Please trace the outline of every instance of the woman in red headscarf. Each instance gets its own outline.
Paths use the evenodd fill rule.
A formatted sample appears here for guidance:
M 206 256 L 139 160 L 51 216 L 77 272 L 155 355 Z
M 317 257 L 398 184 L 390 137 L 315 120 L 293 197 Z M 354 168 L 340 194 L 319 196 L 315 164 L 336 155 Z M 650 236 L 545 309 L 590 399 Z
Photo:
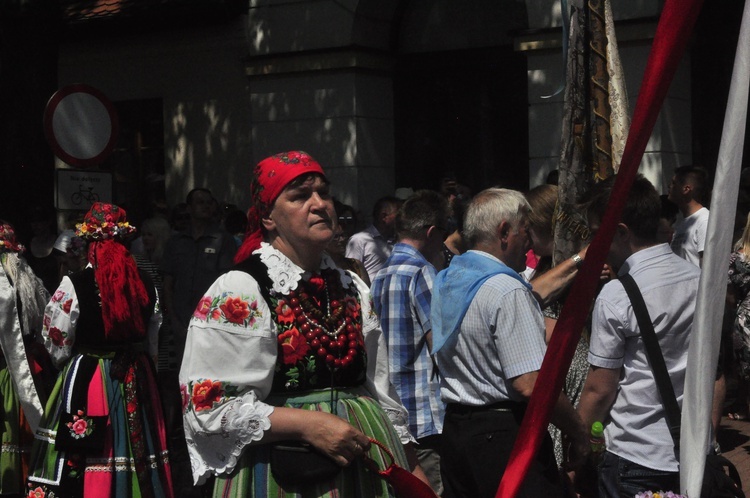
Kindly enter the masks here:
M 373 310 L 367 286 L 354 274 L 337 268 L 325 250 L 334 233 L 335 214 L 327 180 L 319 164 L 304 152 L 290 152 L 266 158 L 255 168 L 247 235 L 236 257 L 237 267 L 215 281 L 197 306 L 190 324 L 180 378 L 183 393 L 184 423 L 195 483 L 203 482 L 209 475 L 217 475 L 213 496 L 234 497 L 381 497 L 392 496 L 392 489 L 366 466 L 369 457 L 382 469 L 391 463 L 368 438 L 372 437 L 390 448 L 400 465 L 412 469 L 426 481 L 411 448 L 406 413 L 388 379 L 387 354 L 380 326 Z
M 136 230 L 127 222 L 125 211 L 115 205 L 96 202 L 78 226 L 75 234 L 88 242 L 88 266 L 79 272 L 64 278 L 45 309 L 43 332 L 46 347 L 55 363 L 62 369 L 49 401 L 35 441 L 29 478 L 29 497 L 57 496 L 119 498 L 138 496 L 160 498 L 173 497 L 162 411 L 153 368 L 148 349 L 149 337 L 157 333 L 161 322 L 157 296 L 153 284 L 146 274 L 140 272 L 122 241 Z

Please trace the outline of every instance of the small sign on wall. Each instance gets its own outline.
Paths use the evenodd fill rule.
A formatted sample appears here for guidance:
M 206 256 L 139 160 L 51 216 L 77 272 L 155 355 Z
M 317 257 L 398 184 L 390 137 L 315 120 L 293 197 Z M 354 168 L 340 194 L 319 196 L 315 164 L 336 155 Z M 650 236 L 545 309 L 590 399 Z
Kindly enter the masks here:
M 94 172 L 82 170 L 57 169 L 56 207 L 60 210 L 80 210 L 85 211 L 89 209 L 93 203 L 98 201 L 112 203 L 112 174 L 107 172 Z

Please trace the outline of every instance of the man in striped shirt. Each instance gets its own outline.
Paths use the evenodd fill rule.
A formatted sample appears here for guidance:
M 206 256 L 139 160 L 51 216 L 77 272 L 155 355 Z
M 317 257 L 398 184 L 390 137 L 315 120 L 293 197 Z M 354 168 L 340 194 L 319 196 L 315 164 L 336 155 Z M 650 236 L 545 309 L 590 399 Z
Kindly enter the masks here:
M 430 308 L 432 284 L 436 271 L 430 261 L 439 254 L 448 231 L 446 227 L 450 215 L 447 200 L 437 192 L 424 190 L 407 199 L 396 215 L 396 227 L 398 241 L 385 265 L 375 276 L 372 287 L 375 309 L 379 316 L 388 347 L 390 378 L 409 413 L 409 426 L 418 443 L 417 454 L 421 465 L 438 495 L 442 493 L 439 456 L 444 406 L 439 396 L 439 383 L 436 370 L 430 354 L 432 329 L 430 322 Z

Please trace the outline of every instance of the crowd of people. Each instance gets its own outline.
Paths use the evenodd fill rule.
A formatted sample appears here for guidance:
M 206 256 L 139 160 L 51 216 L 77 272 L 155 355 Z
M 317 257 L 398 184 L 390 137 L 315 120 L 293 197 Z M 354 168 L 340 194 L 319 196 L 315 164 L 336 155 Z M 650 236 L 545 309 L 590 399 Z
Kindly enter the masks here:
M 11 223 L 0 223 L 0 399 L 1 412 L 0 494 L 33 498 L 217 496 L 226 497 L 494 497 L 534 389 L 556 322 L 588 250 L 587 238 L 564 261 L 553 261 L 558 190 L 546 184 L 524 193 L 495 186 L 473 194 L 449 173 L 435 190 L 402 189 L 375 202 L 369 225 L 359 225 L 359 211 L 334 199 L 323 167 L 305 152 L 291 151 L 266 158 L 254 167 L 250 210 L 220 209 L 210 190 L 195 187 L 170 215 L 147 218 L 136 230 L 120 206 L 97 202 L 58 236 L 51 213 L 39 209 L 31 218 L 33 232 L 25 249 Z M 681 401 L 707 222 L 708 177 L 700 167 L 678 168 L 665 199 L 643 176 L 634 181 L 601 276 L 599 291 L 544 439 L 517 496 L 633 497 L 638 492 L 679 489 L 679 460 L 624 279 L 632 279 L 642 293 L 676 396 Z M 733 253 L 727 256 L 729 323 L 725 345 L 737 361 L 718 365 L 715 390 L 714 438 L 722 412 L 727 374 L 739 375 L 740 396 L 731 418 L 748 418 L 750 359 L 750 215 Z M 597 183 L 579 204 L 587 235 L 596 233 L 612 192 L 612 179 Z M 604 424 L 606 452 L 592 454 L 589 434 L 595 421 Z M 669 205 L 682 216 L 671 228 Z

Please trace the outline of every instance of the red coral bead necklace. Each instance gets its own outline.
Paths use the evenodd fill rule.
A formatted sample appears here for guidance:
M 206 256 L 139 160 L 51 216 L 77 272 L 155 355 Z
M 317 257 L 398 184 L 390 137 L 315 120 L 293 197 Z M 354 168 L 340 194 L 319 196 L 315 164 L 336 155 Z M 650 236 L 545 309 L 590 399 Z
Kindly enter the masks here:
M 358 321 L 353 319 L 349 306 L 345 306 L 343 302 L 343 289 L 337 271 L 326 272 L 323 283 L 326 305 L 326 315 L 320 309 L 320 300 L 312 296 L 304 289 L 300 288 L 300 292 L 290 291 L 289 296 L 289 304 L 302 333 L 319 358 L 324 359 L 330 368 L 336 369 L 347 366 L 352 363 L 359 353 L 361 346 L 360 336 L 361 326 Z M 317 307 L 313 300 L 318 303 Z

